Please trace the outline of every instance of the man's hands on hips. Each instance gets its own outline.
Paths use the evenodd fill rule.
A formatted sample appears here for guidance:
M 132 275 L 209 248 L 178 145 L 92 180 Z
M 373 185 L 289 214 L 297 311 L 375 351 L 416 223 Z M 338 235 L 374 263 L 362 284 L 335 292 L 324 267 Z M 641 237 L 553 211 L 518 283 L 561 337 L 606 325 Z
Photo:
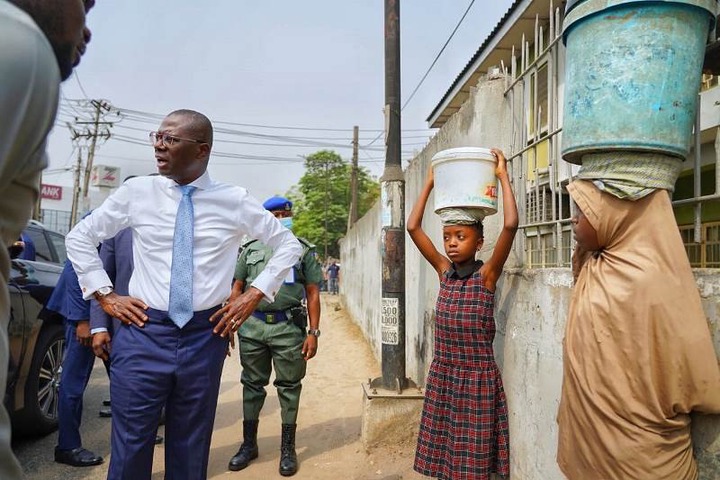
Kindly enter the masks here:
M 263 292 L 252 286 L 241 294 L 230 298 L 227 303 L 210 317 L 210 322 L 218 322 L 212 331 L 222 337 L 230 336 L 234 341 L 234 334 L 240 326 L 252 313 L 260 302 L 264 297 Z
M 149 307 L 144 302 L 136 298 L 128 296 L 121 296 L 113 292 L 105 296 L 97 296 L 98 303 L 105 312 L 112 317 L 116 318 L 124 324 L 129 325 L 133 324 L 139 327 L 143 327 L 148 318 L 144 311 Z

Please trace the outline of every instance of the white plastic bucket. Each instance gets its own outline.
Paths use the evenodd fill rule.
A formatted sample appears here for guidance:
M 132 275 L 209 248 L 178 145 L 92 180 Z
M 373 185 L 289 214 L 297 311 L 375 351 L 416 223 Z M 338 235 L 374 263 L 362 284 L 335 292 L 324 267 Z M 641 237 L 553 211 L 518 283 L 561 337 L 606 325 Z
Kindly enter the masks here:
M 464 147 L 444 150 L 439 152 L 433 156 L 431 165 L 434 173 L 434 190 L 435 212 L 439 214 L 445 208 L 458 208 L 478 210 L 479 218 L 497 213 L 497 196 L 498 184 L 495 172 L 496 161 L 490 150 L 485 148 L 471 147 Z

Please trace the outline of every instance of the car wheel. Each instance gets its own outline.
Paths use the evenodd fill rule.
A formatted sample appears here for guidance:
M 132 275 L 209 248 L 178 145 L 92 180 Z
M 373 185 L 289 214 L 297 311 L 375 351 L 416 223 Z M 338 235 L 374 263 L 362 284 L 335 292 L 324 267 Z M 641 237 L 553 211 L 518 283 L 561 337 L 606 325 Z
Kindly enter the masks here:
M 25 388 L 25 404 L 23 409 L 16 417 L 15 426 L 22 435 L 45 435 L 56 430 L 58 426 L 58 413 L 59 389 L 65 343 L 65 334 L 63 326 L 58 324 L 45 324 L 38 338 L 33 355 L 32 361 Z

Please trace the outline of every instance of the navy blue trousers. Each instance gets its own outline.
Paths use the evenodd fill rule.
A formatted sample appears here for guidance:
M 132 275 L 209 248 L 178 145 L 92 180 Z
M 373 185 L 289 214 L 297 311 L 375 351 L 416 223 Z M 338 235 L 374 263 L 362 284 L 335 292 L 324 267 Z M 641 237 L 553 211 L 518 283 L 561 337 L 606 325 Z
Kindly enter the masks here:
M 71 450 L 82 446 L 80 428 L 83 406 L 83 396 L 91 374 L 95 359 L 92 349 L 81 345 L 76 338 L 76 323 L 65 321 L 65 345 L 58 404 L 58 448 L 62 450 Z
M 107 480 L 147 480 L 151 479 L 154 444 L 162 408 L 166 407 L 165 434 L 165 480 L 203 480 L 207 478 L 208 458 L 222 370 L 229 340 L 213 334 L 209 318 L 219 307 L 201 312 L 197 312 L 181 330 L 167 316 L 167 312 L 150 309 L 146 312 L 150 318 L 143 328 L 124 325 L 116 331 L 113 340 L 111 359 L 112 437 L 111 442 L 111 458 Z

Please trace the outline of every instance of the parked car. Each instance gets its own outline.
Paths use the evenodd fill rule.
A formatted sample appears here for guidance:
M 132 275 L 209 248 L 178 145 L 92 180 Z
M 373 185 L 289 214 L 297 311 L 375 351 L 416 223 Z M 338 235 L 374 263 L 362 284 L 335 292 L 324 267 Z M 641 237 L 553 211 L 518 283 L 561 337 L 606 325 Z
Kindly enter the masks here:
M 59 278 L 65 258 L 64 238 L 61 234 L 47 230 L 39 222 L 31 222 L 23 233 L 23 238 L 31 237 L 35 252 L 35 258 L 22 258 L 24 244 L 21 240 L 10 248 L 11 266 L 9 285 L 11 311 L 8 329 L 10 357 L 6 395 L 4 401 L 12 420 L 14 435 L 45 435 L 57 429 L 58 395 L 65 339 L 62 316 L 44 308 Z
M 19 258 L 58 264 L 63 265 L 66 259 L 65 239 L 64 235 L 45 228 L 43 224 L 32 219 L 22 234 L 21 240 L 32 243 L 19 256 Z

